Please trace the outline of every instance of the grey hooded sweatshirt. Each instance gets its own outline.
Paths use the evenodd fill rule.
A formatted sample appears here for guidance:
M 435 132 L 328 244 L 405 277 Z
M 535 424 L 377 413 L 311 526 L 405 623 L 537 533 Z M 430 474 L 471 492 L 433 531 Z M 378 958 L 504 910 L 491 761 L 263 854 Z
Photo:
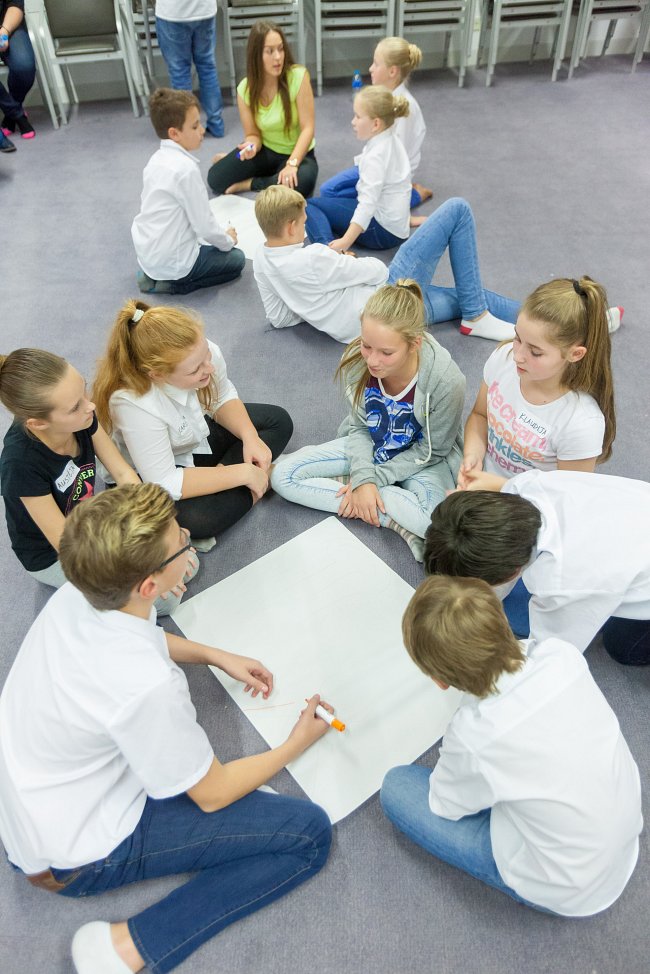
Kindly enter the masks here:
M 447 461 L 455 482 L 463 455 L 462 413 L 464 404 L 466 380 L 448 351 L 427 334 L 422 343 L 417 381 L 414 398 L 414 415 L 422 427 L 423 437 L 385 463 L 374 463 L 374 445 L 368 429 L 364 398 L 355 409 L 352 403 L 355 380 L 361 373 L 361 369 L 349 375 L 346 396 L 350 404 L 350 412 L 339 428 L 337 436 L 347 436 L 347 453 L 350 463 L 350 482 L 353 489 L 367 483 L 373 483 L 378 487 L 401 483 L 425 467 Z

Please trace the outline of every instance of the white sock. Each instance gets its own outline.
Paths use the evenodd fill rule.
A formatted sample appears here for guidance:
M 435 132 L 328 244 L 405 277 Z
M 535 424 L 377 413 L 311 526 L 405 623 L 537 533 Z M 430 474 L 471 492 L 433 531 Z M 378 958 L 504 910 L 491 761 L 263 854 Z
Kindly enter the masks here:
M 514 338 L 515 333 L 513 324 L 500 319 L 496 317 L 488 311 L 481 318 L 475 321 L 468 321 L 464 319 L 461 322 L 460 330 L 462 334 L 498 341 L 502 341 Z
M 211 537 L 209 538 L 198 539 L 190 538 L 192 546 L 198 551 L 205 552 L 209 551 L 215 546 L 217 542 L 215 537 Z
M 611 335 L 620 328 L 624 312 L 624 308 L 619 306 L 614 306 L 609 308 L 607 312 L 608 330 Z
M 132 974 L 131 968 L 120 958 L 113 945 L 110 930 L 110 924 L 106 922 L 96 921 L 84 925 L 78 929 L 73 938 L 71 947 L 73 963 L 78 974 Z
M 406 541 L 416 561 L 422 563 L 424 560 L 424 539 L 415 534 L 397 523 L 392 518 L 388 518 L 385 526 L 394 531 Z

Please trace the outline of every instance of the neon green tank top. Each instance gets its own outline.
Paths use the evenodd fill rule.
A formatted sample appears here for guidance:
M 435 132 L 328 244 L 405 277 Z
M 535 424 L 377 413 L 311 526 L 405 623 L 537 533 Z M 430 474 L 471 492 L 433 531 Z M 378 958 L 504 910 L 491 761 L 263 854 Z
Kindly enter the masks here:
M 274 151 L 284 155 L 290 155 L 300 135 L 300 125 L 296 105 L 296 100 L 298 92 L 306 72 L 306 68 L 301 65 L 293 65 L 288 71 L 288 82 L 292 113 L 291 124 L 287 133 L 284 127 L 285 121 L 282 102 L 279 91 L 268 106 L 259 105 L 255 119 L 256 124 L 262 136 L 263 144 Z M 250 104 L 247 78 L 244 78 L 237 87 L 237 91 L 247 105 Z M 315 143 L 314 138 L 308 148 L 313 149 Z

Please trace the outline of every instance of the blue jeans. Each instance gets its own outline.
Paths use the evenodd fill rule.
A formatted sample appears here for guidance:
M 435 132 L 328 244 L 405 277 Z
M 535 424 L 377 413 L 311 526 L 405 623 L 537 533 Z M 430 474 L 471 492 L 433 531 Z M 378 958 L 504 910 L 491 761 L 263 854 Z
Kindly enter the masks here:
M 318 445 L 305 447 L 295 453 L 282 457 L 275 465 L 271 479 L 273 489 L 285 500 L 336 515 L 342 500 L 336 495 L 342 485 L 333 478 L 350 474 L 350 464 L 346 452 L 346 436 Z M 430 524 L 432 510 L 446 497 L 447 490 L 453 490 L 458 466 L 462 458 L 457 456 L 454 471 L 445 459 L 433 465 L 423 467 L 400 484 L 378 487 L 387 514 L 378 513 L 382 527 L 390 519 L 423 539 Z
M 356 188 L 359 177 L 359 171 L 357 166 L 353 166 L 340 172 L 321 185 L 320 192 L 321 197 L 336 197 L 353 199 L 357 199 Z M 421 204 L 422 200 L 420 195 L 416 189 L 412 186 L 411 193 L 410 209 L 412 209 Z
M 193 61 L 196 66 L 199 82 L 199 99 L 206 113 L 206 130 L 214 136 L 220 137 L 224 135 L 224 125 L 222 117 L 222 97 L 218 79 L 215 54 L 216 44 L 216 17 L 193 21 L 169 21 L 156 17 L 156 29 L 160 49 L 166 63 L 172 87 L 176 89 L 192 91 L 191 66 Z
M 200 245 L 200 252 L 188 276 L 171 282 L 171 294 L 186 294 L 201 288 L 214 286 L 228 282 L 240 276 L 244 268 L 246 260 L 244 252 L 235 247 L 226 252 L 209 245 Z
M 624 665 L 650 665 L 650 620 L 637 620 L 618 617 L 611 617 L 602 628 L 603 643 L 610 656 L 618 662 Z
M 103 860 L 70 870 L 51 869 L 56 879 L 66 885 L 59 895 L 71 897 L 94 895 L 135 882 L 189 872 L 196 874 L 157 903 L 128 920 L 129 931 L 148 968 L 155 974 L 164 974 L 181 964 L 191 953 L 230 924 L 271 903 L 317 873 L 326 861 L 331 840 L 331 825 L 323 809 L 308 801 L 256 791 L 219 811 L 204 814 L 186 794 L 159 802 L 148 798 L 137 829 Z
M 328 244 L 333 240 L 343 235 L 348 228 L 357 206 L 356 193 L 354 199 L 342 197 L 317 197 L 307 201 L 306 211 L 307 215 L 306 233 L 312 243 Z M 358 237 L 356 243 L 369 249 L 382 250 L 393 248 L 403 243 L 404 238 L 397 237 L 381 226 L 373 217 L 368 226 Z
M 480 274 L 474 218 L 469 204 L 462 198 L 451 198 L 436 209 L 408 240 L 401 246 L 390 264 L 388 281 L 392 283 L 402 278 L 412 278 L 422 287 L 428 324 L 462 318 L 469 321 L 487 310 L 502 320 L 516 323 L 520 303 L 483 288 Z M 448 247 L 455 288 L 438 287 L 431 283 L 440 259 Z
M 443 818 L 432 812 L 429 805 L 429 781 L 431 769 L 417 765 L 395 767 L 385 775 L 380 794 L 383 811 L 392 823 L 410 839 L 437 858 L 463 871 L 511 897 L 518 902 L 543 912 L 551 912 L 524 899 L 504 883 L 498 871 L 492 851 L 490 832 L 491 809 L 487 809 L 455 821 Z
M 23 102 L 34 83 L 36 70 L 34 52 L 26 29 L 22 23 L 14 32 L 9 39 L 9 48 L 0 54 L 0 59 L 9 67 L 8 90 L 0 82 L 0 112 L 9 119 L 16 119 L 24 115 Z
M 530 634 L 529 609 L 530 594 L 525 585 L 521 576 L 503 601 L 502 606 L 512 630 L 518 638 L 528 638 Z

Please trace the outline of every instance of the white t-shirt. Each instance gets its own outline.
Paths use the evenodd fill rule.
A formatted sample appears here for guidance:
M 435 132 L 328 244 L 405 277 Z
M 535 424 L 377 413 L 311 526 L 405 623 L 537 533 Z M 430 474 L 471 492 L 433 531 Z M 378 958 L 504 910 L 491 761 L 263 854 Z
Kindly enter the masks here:
M 206 19 L 215 16 L 217 11 L 217 0 L 156 0 L 155 9 L 155 16 L 168 21 L 181 22 Z
M 650 484 L 642 481 L 590 473 L 535 470 L 508 480 L 501 492 L 517 494 L 534 504 L 541 513 L 542 523 L 531 561 L 521 576 L 531 596 L 529 608 L 531 638 L 539 642 L 552 636 L 565 639 L 583 652 L 610 616 L 650 621 Z
M 421 150 L 426 131 L 426 125 L 419 104 L 406 85 L 402 83 L 393 90 L 393 96 L 403 96 L 407 98 L 410 108 L 410 112 L 408 116 L 396 119 L 393 126 L 408 155 L 411 168 L 411 178 L 413 179 L 421 158 Z
M 337 253 L 325 245 L 315 243 L 309 246 L 299 244 L 277 247 L 259 246 L 254 258 L 253 270 L 266 315 L 275 328 L 289 327 L 305 321 L 339 341 L 349 343 L 360 334 L 360 315 L 367 301 L 388 278 L 388 268 L 376 257 L 355 258 Z
M 566 916 L 587 916 L 604 910 L 618 898 L 631 876 L 638 857 L 638 837 L 643 827 L 639 773 L 615 716 L 589 672 L 584 660 L 574 647 L 558 639 L 550 639 L 530 649 L 528 659 L 518 673 L 502 675 L 497 684 L 498 692 L 483 700 L 466 693 L 445 734 L 438 762 L 430 777 L 430 807 L 435 814 L 455 820 L 491 807 L 491 842 L 496 865 L 504 882 L 528 901 Z
M 163 630 L 155 625 L 155 613 L 146 621 L 120 611 L 101 612 L 93 608 L 69 582 L 53 595 L 26 635 L 0 696 L 0 835 L 10 860 L 29 875 L 50 868 L 73 868 L 105 857 L 136 829 L 147 797 L 162 799 L 184 793 L 204 777 L 213 761 L 213 750 L 203 729 L 198 725 L 184 672 L 170 659 Z
M 155 280 L 179 280 L 189 274 L 199 255 L 200 244 L 209 244 L 224 252 L 230 251 L 234 246 L 234 242 L 217 221 L 210 206 L 206 187 L 200 172 L 199 163 L 190 153 L 172 140 L 164 139 L 144 169 L 140 211 L 132 223 L 131 232 L 138 262 L 145 273 Z
M 111 396 L 109 405 L 113 426 L 113 439 L 127 462 L 136 469 L 144 482 L 158 483 L 170 493 L 174 500 L 179 500 L 182 494 L 183 468 L 194 466 L 193 454 L 211 454 L 208 438 L 209 429 L 204 417 L 204 411 L 194 390 L 183 390 L 167 384 L 162 386 L 154 385 L 141 397 L 127 390 L 119 390 Z M 214 415 L 226 402 L 238 398 L 237 391 L 227 375 L 225 360 L 218 346 L 208 341 L 217 389 L 217 399 L 209 404 L 209 414 Z M 112 482 L 106 470 L 104 480 Z
M 409 158 L 393 126 L 368 139 L 361 154 L 353 159 L 359 170 L 359 178 L 356 188 L 358 203 L 351 220 L 366 230 L 373 217 L 386 230 L 399 238 L 406 239 L 409 235 L 411 184 L 411 171 Z
M 484 463 L 485 471 L 510 478 L 529 469 L 552 470 L 557 469 L 557 460 L 580 460 L 601 455 L 605 428 L 604 417 L 596 401 L 586 393 L 569 392 L 553 402 L 542 405 L 530 405 L 521 393 L 520 382 L 512 356 L 512 345 L 508 344 L 494 350 L 484 366 L 483 378 L 487 386 L 488 443 Z

